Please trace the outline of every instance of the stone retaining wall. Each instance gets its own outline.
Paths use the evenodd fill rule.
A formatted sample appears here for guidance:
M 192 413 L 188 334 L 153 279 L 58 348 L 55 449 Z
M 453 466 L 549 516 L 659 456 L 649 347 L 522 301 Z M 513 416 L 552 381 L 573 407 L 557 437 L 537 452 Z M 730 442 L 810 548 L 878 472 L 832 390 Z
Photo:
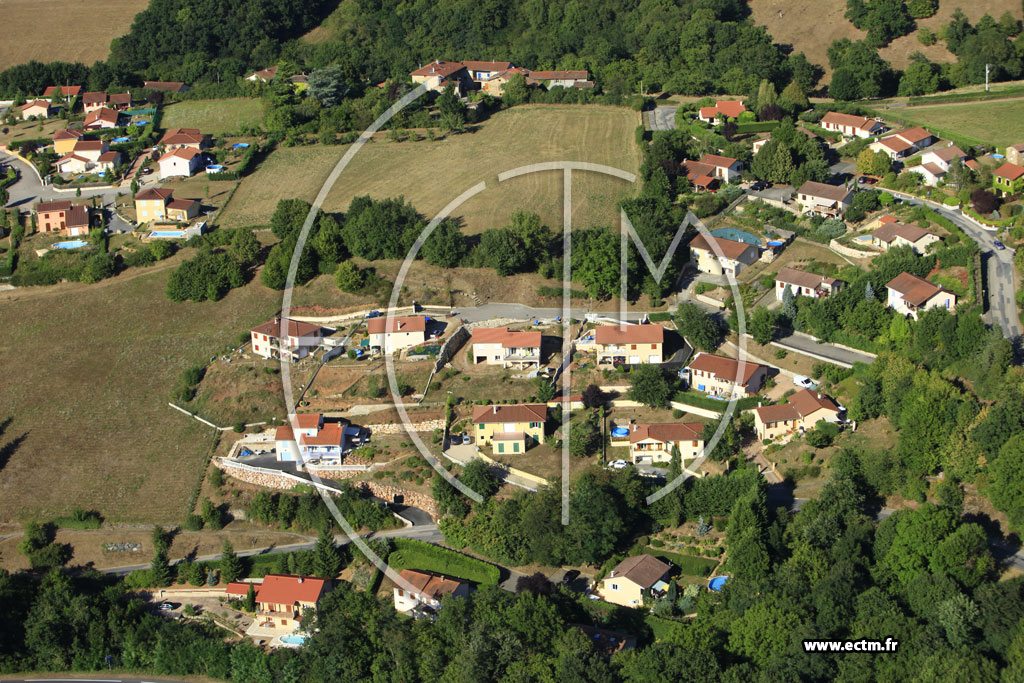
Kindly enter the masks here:
M 425 510 L 436 520 L 439 516 L 435 500 L 426 495 L 389 485 L 385 485 L 375 481 L 366 481 L 361 483 L 362 487 L 373 495 L 392 503 L 396 495 L 401 496 L 403 500 L 402 504 Z
M 400 434 L 408 431 L 407 427 L 399 421 L 398 423 L 380 424 L 373 424 L 364 426 L 374 434 Z M 442 419 L 429 420 L 411 424 L 411 430 L 418 432 L 431 432 L 436 429 L 444 429 L 446 422 Z
M 876 252 L 868 252 L 862 251 L 845 246 L 834 239 L 829 242 L 829 248 L 837 253 L 848 257 L 861 259 L 875 256 L 881 253 L 880 251 Z

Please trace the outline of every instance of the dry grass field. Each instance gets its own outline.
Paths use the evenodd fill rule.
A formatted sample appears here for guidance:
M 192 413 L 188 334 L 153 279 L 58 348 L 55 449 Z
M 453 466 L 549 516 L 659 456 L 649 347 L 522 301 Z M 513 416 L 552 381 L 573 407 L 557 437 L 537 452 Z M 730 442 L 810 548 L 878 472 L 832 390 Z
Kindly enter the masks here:
M 160 124 L 164 129 L 181 128 L 198 128 L 204 133 L 216 136 L 239 132 L 241 128 L 259 124 L 263 115 L 263 105 L 260 100 L 248 98 L 235 98 L 214 100 L 188 100 L 171 104 L 163 108 L 163 112 Z
M 0 521 L 53 518 L 76 507 L 99 510 L 109 521 L 180 522 L 214 437 L 210 429 L 169 408 L 167 404 L 183 370 L 235 344 L 241 331 L 267 319 L 280 306 L 280 295 L 253 282 L 215 303 L 172 303 L 163 296 L 169 269 L 161 264 L 150 270 L 135 270 L 95 285 L 68 284 L 0 293 L 0 317 L 7 323 L 0 349 L 0 366 L 4 367 L 3 389 L 0 393 L 0 422 L 13 417 L 0 439 L 0 446 L 16 443 L 0 462 Z
M 639 153 L 632 134 L 640 114 L 624 108 L 589 106 L 536 105 L 499 112 L 470 132 L 434 142 L 388 142 L 380 138 L 368 144 L 356 155 L 326 200 L 325 210 L 344 211 L 353 197 L 367 194 L 379 198 L 402 195 L 427 217 L 431 217 L 453 199 L 482 180 L 487 182 L 487 189 L 466 203 L 456 212 L 464 218 L 466 231 L 472 234 L 504 224 L 517 207 L 535 211 L 552 227 L 561 226 L 562 198 L 562 174 L 550 171 L 497 183 L 498 172 L 541 161 L 574 160 L 606 164 L 634 172 L 638 169 Z M 226 226 L 266 224 L 279 199 L 300 197 L 311 201 L 347 147 L 318 146 L 277 149 L 255 172 L 244 180 L 219 221 Z M 618 225 L 615 203 L 635 189 L 625 181 L 593 173 L 574 173 L 573 218 L 574 226 Z
M 775 42 L 793 45 L 795 52 L 803 51 L 810 61 L 821 65 L 830 73 L 826 51 L 832 41 L 846 37 L 855 40 L 862 39 L 867 33 L 856 29 L 845 17 L 846 0 L 759 0 L 750 3 L 753 23 L 767 27 Z M 938 11 L 934 16 L 917 21 L 918 27 L 926 27 L 938 33 L 959 6 L 973 23 L 987 12 L 998 20 L 1003 12 L 1010 11 L 1015 17 L 1020 18 L 1021 4 L 1015 0 L 976 0 L 972 2 L 940 2 Z M 892 63 L 894 68 L 903 69 L 908 65 L 913 52 L 921 51 L 933 62 L 955 62 L 955 56 L 946 49 L 943 40 L 927 47 L 921 44 L 915 32 L 897 39 L 880 51 L 881 56 Z
M 148 0 L 108 0 L 100 4 L 89 0 L 0 0 L 0 15 L 4 29 L 4 40 L 0 41 L 0 70 L 34 59 L 43 62 L 56 61 L 81 62 L 87 65 L 107 58 L 111 40 L 127 33 L 136 14 L 147 8 Z
M 1024 101 L 1016 100 L 942 104 L 908 107 L 899 111 L 898 116 L 922 125 L 933 125 L 944 130 L 969 136 L 992 143 L 1000 148 L 1017 143 L 1024 139 Z

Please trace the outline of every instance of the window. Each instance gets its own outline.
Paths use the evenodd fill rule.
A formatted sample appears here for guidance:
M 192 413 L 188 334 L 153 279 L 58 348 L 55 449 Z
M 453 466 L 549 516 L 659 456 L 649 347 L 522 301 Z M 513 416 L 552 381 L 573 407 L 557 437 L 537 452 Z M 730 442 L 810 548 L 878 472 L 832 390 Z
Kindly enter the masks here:
M 519 443 L 517 442 L 513 444 L 513 451 L 514 453 L 518 453 L 519 451 Z
M 503 453 L 504 451 L 504 444 L 503 442 L 499 442 L 498 445 L 498 451 L 499 453 Z
M 399 597 L 404 597 L 404 591 L 400 589 L 399 588 L 397 592 Z
M 635 350 L 637 349 L 637 345 L 635 344 L 631 344 L 630 348 L 631 350 Z
M 618 584 L 613 584 L 615 583 L 611 584 L 610 585 L 610 589 L 618 592 L 619 588 Z
M 698 446 L 698 442 L 697 440 L 693 440 L 692 443 L 692 447 L 696 448 Z

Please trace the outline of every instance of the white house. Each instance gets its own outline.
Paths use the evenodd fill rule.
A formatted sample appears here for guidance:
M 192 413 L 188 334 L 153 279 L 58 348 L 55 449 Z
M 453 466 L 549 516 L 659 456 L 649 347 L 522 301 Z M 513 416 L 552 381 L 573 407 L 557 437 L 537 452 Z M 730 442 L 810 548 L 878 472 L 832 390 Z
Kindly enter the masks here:
M 919 312 L 937 308 L 943 308 L 952 312 L 956 305 L 956 295 L 938 286 L 912 274 L 903 272 L 886 285 L 888 291 L 887 305 L 902 314 L 917 320 Z
M 906 170 L 921 174 L 926 184 L 934 186 L 943 178 L 954 160 L 959 160 L 963 163 L 968 162 L 968 155 L 955 145 L 950 144 L 950 146 L 937 150 L 933 150 L 922 154 L 921 163 Z
M 385 353 L 391 353 L 398 350 L 423 344 L 426 339 L 426 318 L 422 316 L 406 316 L 393 318 L 390 327 L 387 326 L 387 316 L 381 316 L 370 320 L 367 325 L 369 337 L 369 345 L 371 349 Z
M 291 425 L 279 426 L 275 432 L 275 450 L 278 461 L 299 462 L 305 460 L 318 460 L 323 464 L 340 464 L 347 449 L 345 427 L 346 421 L 325 423 L 322 415 L 296 415 L 292 418 L 297 424 L 299 433 L 295 434 L 295 428 Z
M 775 276 L 775 289 L 777 300 L 782 301 L 784 297 L 786 288 L 789 287 L 794 296 L 806 296 L 814 298 L 820 298 L 828 296 L 841 289 L 845 283 L 835 278 L 826 277 L 805 271 L 791 268 L 783 268 Z
M 931 133 L 920 127 L 914 127 L 899 131 L 878 140 L 870 145 L 870 149 L 876 152 L 884 152 L 895 160 L 910 156 L 934 143 L 937 139 Z
M 100 107 L 86 114 L 83 126 L 86 129 L 90 130 L 112 128 L 116 128 L 118 124 L 119 115 L 117 111 L 106 107 Z
M 510 332 L 506 326 L 501 328 L 474 328 L 472 335 L 472 352 L 474 364 L 484 363 L 494 365 L 501 365 L 506 368 L 513 367 L 523 368 L 530 367 L 539 367 L 541 363 L 541 350 L 542 336 L 540 332 L 525 331 L 519 332 Z
M 827 130 L 838 132 L 845 136 L 865 138 L 880 134 L 886 130 L 885 126 L 880 120 L 836 112 L 828 112 L 820 121 L 821 127 Z
M 742 362 L 732 358 L 699 352 L 681 374 L 689 386 L 710 396 L 726 398 L 740 398 L 758 393 L 767 375 L 768 367 L 749 361 Z
M 315 324 L 286 319 L 284 334 L 282 334 L 282 322 L 280 318 L 274 318 L 273 320 L 250 329 L 253 353 L 266 359 L 286 357 L 293 362 L 309 355 L 322 342 L 322 332 L 320 326 Z
M 853 191 L 841 186 L 837 186 L 811 181 L 807 181 L 797 189 L 797 200 L 803 213 L 818 214 L 829 217 L 838 217 L 849 208 L 852 202 Z
M 165 179 L 171 177 L 189 177 L 203 166 L 202 153 L 190 147 L 179 147 L 162 155 L 158 161 L 160 179 Z
M 924 254 L 930 244 L 940 242 L 941 238 L 936 234 L 918 226 L 904 224 L 894 221 L 887 221 L 871 234 L 872 244 L 886 251 L 890 248 L 900 246 L 908 246 L 917 254 Z
M 400 580 L 394 585 L 394 608 L 400 612 L 408 612 L 422 606 L 435 610 L 441 607 L 441 601 L 445 596 L 458 597 L 468 597 L 471 585 L 468 581 L 427 572 L 409 569 L 400 571 Z
M 757 246 L 738 241 L 713 236 L 709 236 L 699 233 L 689 242 L 690 260 L 700 272 L 716 275 L 737 275 L 745 268 L 757 262 L 761 249 Z

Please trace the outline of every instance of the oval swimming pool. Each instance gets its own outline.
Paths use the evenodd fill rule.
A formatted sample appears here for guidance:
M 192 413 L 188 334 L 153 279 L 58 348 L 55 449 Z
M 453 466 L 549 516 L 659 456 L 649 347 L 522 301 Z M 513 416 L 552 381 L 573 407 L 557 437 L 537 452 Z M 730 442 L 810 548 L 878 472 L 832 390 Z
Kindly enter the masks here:
M 617 427 L 612 430 L 612 437 L 625 437 L 629 436 L 629 432 L 628 428 L 622 427 Z
M 225 166 L 218 164 L 211 164 L 206 167 L 206 171 L 208 174 L 212 173 L 216 174 L 221 172 L 225 170 Z
M 69 241 L 65 241 L 52 244 L 52 248 L 57 249 L 77 249 L 88 245 L 88 242 L 83 240 L 71 240 Z
M 709 590 L 719 592 L 717 591 L 721 591 L 723 585 L 727 582 L 728 578 L 727 576 L 720 576 L 712 578 L 709 582 L 708 585 Z
M 761 241 L 758 237 L 737 228 L 728 227 L 715 229 L 710 231 L 713 236 L 735 241 L 742 242 L 753 245 L 760 245 Z

